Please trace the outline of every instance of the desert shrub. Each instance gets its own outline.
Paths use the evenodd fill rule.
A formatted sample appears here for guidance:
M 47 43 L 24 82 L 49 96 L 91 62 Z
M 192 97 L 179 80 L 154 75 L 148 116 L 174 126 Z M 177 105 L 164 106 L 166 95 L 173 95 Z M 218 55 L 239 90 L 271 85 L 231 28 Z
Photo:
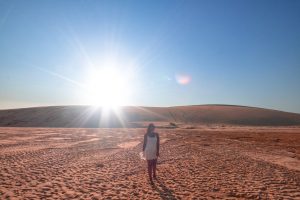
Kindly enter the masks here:
M 193 129 L 197 128 L 193 126 L 190 126 L 186 127 L 186 129 Z
M 173 127 L 177 127 L 177 125 L 175 123 L 171 122 L 168 124 Z

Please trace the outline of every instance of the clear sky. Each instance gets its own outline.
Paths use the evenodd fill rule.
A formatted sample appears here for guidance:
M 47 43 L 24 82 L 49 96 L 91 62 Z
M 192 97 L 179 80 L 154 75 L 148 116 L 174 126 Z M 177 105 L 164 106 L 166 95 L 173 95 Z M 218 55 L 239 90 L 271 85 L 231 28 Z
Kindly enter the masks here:
M 157 1 L 112 1 L 88 0 L 76 1 L 48 0 L 25 1 L 1 0 L 0 8 L 0 109 L 18 107 L 53 105 L 88 104 L 92 98 L 90 88 L 98 91 L 94 100 L 106 98 L 106 102 L 117 100 L 118 104 L 145 106 L 164 106 L 206 104 L 232 104 L 262 107 L 300 113 L 300 1 L 284 0 L 217 1 L 213 0 Z M 92 82 L 96 79 L 101 80 L 97 85 Z M 106 70 L 111 68 L 117 73 Z M 114 84 L 113 80 L 119 84 Z

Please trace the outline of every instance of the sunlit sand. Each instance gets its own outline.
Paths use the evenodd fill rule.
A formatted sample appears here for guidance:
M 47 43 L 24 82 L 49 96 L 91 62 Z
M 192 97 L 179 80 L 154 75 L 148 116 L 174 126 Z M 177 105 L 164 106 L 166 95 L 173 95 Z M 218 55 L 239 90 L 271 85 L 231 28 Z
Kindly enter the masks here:
M 15 198 L 22 199 L 26 198 L 71 199 L 107 199 L 111 198 L 120 199 L 148 199 L 230 198 L 295 199 L 300 198 L 299 186 L 300 178 L 300 127 L 261 127 L 204 125 L 199 127 L 157 128 L 162 139 L 161 148 L 161 155 L 158 161 L 158 180 L 154 181 L 154 185 L 149 184 L 146 170 L 146 162 L 139 157 L 145 128 L 115 129 L 26 128 L 0 128 L 0 163 L 0 195 L 4 198 Z

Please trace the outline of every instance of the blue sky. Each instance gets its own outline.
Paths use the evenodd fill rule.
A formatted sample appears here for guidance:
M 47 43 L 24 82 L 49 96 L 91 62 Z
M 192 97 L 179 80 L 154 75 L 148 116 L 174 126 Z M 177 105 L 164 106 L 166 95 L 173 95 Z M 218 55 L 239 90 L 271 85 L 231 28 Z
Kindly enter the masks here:
M 70 1 L 20 1 L 0 1 L 0 109 L 18 107 L 53 105 L 85 104 L 86 90 L 79 86 L 89 80 L 90 69 L 107 67 L 108 60 L 113 60 L 114 66 L 125 76 L 130 71 L 135 75 L 130 78 L 131 89 L 130 100 L 125 105 L 154 106 L 164 106 L 206 104 L 233 104 L 262 107 L 300 113 L 300 1 L 285 0 L 277 1 L 220 1 L 209 0 L 183 1 Z M 182 84 L 177 77 L 189 77 L 188 83 Z

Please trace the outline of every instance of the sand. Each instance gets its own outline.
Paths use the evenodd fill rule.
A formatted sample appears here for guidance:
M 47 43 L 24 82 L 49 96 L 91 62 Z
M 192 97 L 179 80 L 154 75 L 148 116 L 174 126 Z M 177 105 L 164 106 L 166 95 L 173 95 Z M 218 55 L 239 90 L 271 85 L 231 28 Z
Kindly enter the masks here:
M 205 126 L 168 129 L 158 129 L 161 139 L 161 155 L 158 162 L 158 180 L 154 181 L 154 186 L 149 183 L 146 171 L 146 163 L 138 157 L 142 147 L 141 143 L 145 129 L 141 128 L 123 129 L 84 129 L 50 128 L 0 128 L 0 198 L 5 199 L 214 199 L 300 199 L 300 127 L 256 127 L 226 126 Z
M 116 110 L 110 110 L 88 106 L 56 106 L 42 107 L 24 108 L 4 110 L 0 110 L 0 127 L 45 127 L 68 128 L 121 128 L 125 127 L 130 128 L 140 128 L 144 126 L 141 123 L 145 122 L 147 124 L 154 121 L 167 123 L 170 127 L 170 122 L 177 124 L 215 124 L 264 126 L 300 126 L 300 114 L 260 108 L 232 105 L 209 105 L 162 107 L 149 107 L 129 106 L 121 107 Z

